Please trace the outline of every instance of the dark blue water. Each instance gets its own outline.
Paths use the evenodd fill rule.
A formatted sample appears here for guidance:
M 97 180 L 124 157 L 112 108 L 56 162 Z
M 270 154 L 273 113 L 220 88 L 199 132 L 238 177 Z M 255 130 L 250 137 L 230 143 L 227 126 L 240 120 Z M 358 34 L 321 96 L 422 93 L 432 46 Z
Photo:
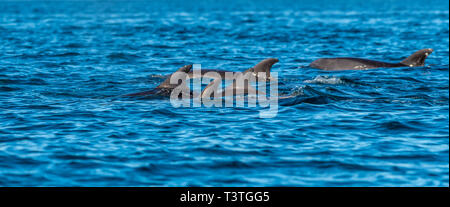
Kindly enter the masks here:
M 414 0 L 410 1 L 333 1 L 329 0 L 299 1 L 276 1 L 208 1 L 104 2 L 100 1 L 0 2 L 0 186 L 449 186 L 449 1 Z M 245 108 L 173 108 L 168 98 L 125 98 L 120 95 L 148 90 L 158 85 L 164 77 L 183 65 L 197 63 L 204 67 L 241 71 L 268 57 L 281 59 L 271 70 L 278 73 L 280 93 L 298 96 L 296 100 L 284 103 L 275 118 L 261 119 L 257 110 Z M 428 57 L 425 67 L 381 69 L 358 71 L 327 72 L 307 67 L 310 62 L 321 57 L 351 56 L 398 62 L 421 48 L 432 48 L 436 51 Z

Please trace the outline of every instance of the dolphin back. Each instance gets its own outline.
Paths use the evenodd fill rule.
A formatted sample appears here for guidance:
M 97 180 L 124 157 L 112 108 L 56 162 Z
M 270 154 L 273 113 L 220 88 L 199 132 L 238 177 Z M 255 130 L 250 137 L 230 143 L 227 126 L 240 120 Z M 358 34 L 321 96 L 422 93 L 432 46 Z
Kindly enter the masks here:
M 260 72 L 265 72 L 266 74 L 266 78 L 270 77 L 270 71 L 273 65 L 279 61 L 278 59 L 274 58 L 269 58 L 265 59 L 260 62 L 253 67 L 245 71 L 244 73 L 248 72 L 252 72 L 256 74 L 257 74 Z
M 425 60 L 433 51 L 433 49 L 427 48 L 429 49 L 424 49 L 417 51 L 402 61 L 401 64 L 411 67 L 424 66 L 425 62 Z
M 188 76 L 188 72 L 192 69 L 192 65 L 186 65 L 180 68 L 169 76 L 165 81 L 156 87 L 157 88 L 167 88 L 171 89 L 175 88 L 180 84 L 171 84 L 170 81 L 173 76 L 178 76 L 180 79 L 185 78 Z

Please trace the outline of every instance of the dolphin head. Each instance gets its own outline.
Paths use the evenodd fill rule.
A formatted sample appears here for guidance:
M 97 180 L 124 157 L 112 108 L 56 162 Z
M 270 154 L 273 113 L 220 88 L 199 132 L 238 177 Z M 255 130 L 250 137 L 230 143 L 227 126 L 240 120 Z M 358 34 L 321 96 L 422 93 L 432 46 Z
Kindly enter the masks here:
M 156 87 L 159 88 L 166 88 L 171 89 L 176 88 L 176 87 L 181 84 L 172 84 L 171 85 L 170 80 L 172 77 L 180 79 L 186 79 L 187 75 L 188 77 L 188 72 L 192 69 L 192 65 L 186 65 L 180 68 L 169 76 L 165 81 L 158 86 Z
M 401 64 L 403 64 L 407 66 L 414 67 L 420 66 L 424 66 L 426 58 L 431 54 L 434 50 L 430 48 L 426 48 L 428 49 L 424 49 L 417 51 L 411 55 L 407 58 L 402 61 Z
M 192 69 L 192 65 L 186 65 L 182 67 L 177 70 L 176 72 L 182 72 L 187 73 Z

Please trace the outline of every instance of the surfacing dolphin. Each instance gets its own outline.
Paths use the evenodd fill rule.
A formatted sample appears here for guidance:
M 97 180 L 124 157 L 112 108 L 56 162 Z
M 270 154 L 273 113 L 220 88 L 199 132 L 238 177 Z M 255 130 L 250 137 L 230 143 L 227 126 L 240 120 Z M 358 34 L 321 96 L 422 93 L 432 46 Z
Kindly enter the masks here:
M 339 58 L 321 58 L 314 61 L 309 65 L 311 67 L 326 70 L 361 70 L 377 68 L 407 67 L 413 67 L 424 66 L 425 60 L 433 51 L 433 49 L 423 49 L 414 53 L 399 63 L 390 63 L 372 60 L 357 58 L 351 58 L 347 57 Z
M 202 94 L 211 93 L 213 88 L 213 83 L 217 83 L 218 80 L 233 80 L 233 78 L 244 78 L 254 74 L 258 78 L 262 78 L 266 80 L 270 79 L 270 71 L 272 67 L 279 60 L 275 58 L 267 58 L 257 64 L 253 67 L 246 70 L 240 74 L 236 77 L 235 72 L 231 71 L 220 70 L 212 69 L 202 69 L 199 78 L 209 78 L 214 79 L 202 92 Z M 187 65 L 180 68 L 169 76 L 165 81 L 152 90 L 136 93 L 124 95 L 127 96 L 142 96 L 153 95 L 170 96 L 172 91 L 183 83 L 171 84 L 170 81 L 173 75 L 182 75 L 177 77 L 179 79 L 189 79 L 196 78 L 192 69 L 192 65 Z M 247 93 L 256 91 L 251 87 L 246 86 L 241 93 Z M 237 84 L 233 83 L 223 91 L 224 95 L 226 90 L 232 90 L 236 91 L 236 85 Z M 259 77 L 258 74 L 262 72 L 266 75 L 263 77 Z M 233 76 L 227 76 L 226 74 L 228 71 Z M 191 92 L 191 97 L 196 96 Z M 184 72 L 185 76 L 182 76 Z M 214 76 L 216 75 L 220 77 Z
M 252 73 L 256 75 L 260 72 L 264 72 L 266 75 L 266 79 L 270 79 L 270 71 L 273 65 L 279 61 L 278 59 L 274 58 L 268 58 L 263 60 L 254 66 L 242 72 L 243 74 Z M 226 72 L 230 72 L 234 73 L 234 71 L 230 71 L 214 69 L 201 69 L 201 75 L 202 77 L 215 78 L 215 77 L 208 76 L 209 71 L 210 72 L 215 72 L 219 74 L 221 76 L 222 80 L 226 80 L 227 77 L 225 76 Z M 188 73 L 189 77 L 189 78 L 193 78 L 193 72 L 192 70 Z M 265 77 L 261 77 L 259 78 L 263 78 Z
M 228 94 L 236 95 L 245 94 L 255 94 L 265 95 L 265 92 L 259 92 L 253 87 L 249 83 L 250 80 L 256 81 L 260 79 L 267 81 L 271 79 L 270 71 L 273 65 L 279 61 L 278 59 L 274 58 L 267 58 L 255 65 L 255 66 L 248 69 L 243 72 L 237 72 L 220 70 L 210 69 L 201 69 L 201 78 L 209 78 L 214 79 L 202 90 L 201 97 L 212 97 L 214 93 L 219 93 L 214 96 L 221 97 L 225 96 Z M 217 91 L 217 86 L 222 83 L 223 80 L 231 80 L 234 82 L 221 91 Z M 192 70 L 189 74 L 189 78 L 195 78 Z M 226 75 L 228 72 L 228 76 Z
M 124 95 L 127 96 L 142 96 L 153 95 L 153 94 L 157 95 L 166 96 L 170 96 L 171 92 L 182 83 L 173 84 L 170 83 L 170 79 L 174 76 L 177 75 L 179 79 L 186 78 L 187 78 L 189 72 L 192 68 L 192 65 L 185 65 L 173 73 L 167 78 L 159 85 L 155 88 L 151 90 L 147 91 L 130 94 Z

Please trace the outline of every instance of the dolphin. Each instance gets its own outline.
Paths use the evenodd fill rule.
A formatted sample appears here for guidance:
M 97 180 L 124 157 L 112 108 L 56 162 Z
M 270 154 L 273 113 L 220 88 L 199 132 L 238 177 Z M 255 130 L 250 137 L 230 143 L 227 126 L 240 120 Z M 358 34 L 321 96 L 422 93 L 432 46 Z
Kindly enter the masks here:
M 214 79 L 202 90 L 201 95 L 202 98 L 208 97 L 212 97 L 214 92 L 218 92 L 217 96 L 220 97 L 226 96 L 228 94 L 238 95 L 243 94 L 256 94 L 265 95 L 266 92 L 258 91 L 247 82 L 252 80 L 256 81 L 260 79 L 267 81 L 271 79 L 270 72 L 273 65 L 279 61 L 278 59 L 274 58 L 268 58 L 261 61 L 257 64 L 241 73 L 230 71 L 219 70 L 211 69 L 201 69 L 201 78 L 209 78 Z M 216 91 L 218 84 L 221 84 L 223 80 L 231 80 L 234 82 L 221 91 Z M 192 71 L 188 72 L 189 78 L 195 78 L 194 72 Z M 229 76 L 225 75 L 229 72 Z
M 372 60 L 357 58 L 346 57 L 338 58 L 321 58 L 314 61 L 309 65 L 311 67 L 326 70 L 361 70 L 377 68 L 382 68 L 405 67 L 413 67 L 424 66 L 425 60 L 434 50 L 429 48 L 428 49 L 424 49 L 417 51 L 399 63 L 390 63 Z
M 259 74 L 257 73 L 263 72 L 265 73 L 265 77 L 258 77 L 261 78 L 270 79 L 270 71 L 273 65 L 279 61 L 278 59 L 274 58 L 268 58 L 259 62 L 259 63 L 241 73 L 246 74 L 254 73 L 252 74 L 257 75 Z M 208 75 L 209 72 L 215 72 L 219 74 L 222 80 L 228 80 L 225 74 L 229 72 L 235 73 L 232 71 L 221 70 L 215 69 L 201 69 L 201 77 L 213 78 L 217 78 L 215 76 L 213 77 Z M 193 72 L 192 70 L 188 73 L 189 77 L 189 78 L 193 78 Z
M 234 90 L 236 92 L 248 94 L 246 93 L 255 92 L 256 95 L 256 90 L 252 87 L 247 87 L 248 84 L 244 84 L 242 92 L 236 83 L 236 79 L 241 80 L 245 79 L 249 79 L 251 75 L 266 80 L 270 79 L 270 71 L 272 67 L 279 60 L 275 58 L 267 58 L 254 66 L 246 70 L 240 74 L 232 71 L 219 70 L 215 69 L 202 69 L 199 78 L 209 78 L 214 79 L 204 88 L 201 93 L 202 97 L 206 97 L 205 93 L 212 94 L 215 85 L 219 84 L 219 81 L 224 80 L 234 80 L 233 84 L 226 88 L 221 94 L 225 96 L 225 91 L 230 90 Z M 172 84 L 171 85 L 170 80 L 174 75 L 178 75 L 177 79 L 191 79 L 196 78 L 192 69 L 192 65 L 187 65 L 180 68 L 173 73 L 154 89 L 147 91 L 124 95 L 127 96 L 145 96 L 155 94 L 165 96 L 169 96 L 174 89 L 178 87 L 184 83 Z M 266 76 L 260 77 L 259 75 L 261 71 Z M 225 75 L 228 71 L 232 75 L 230 76 Z M 198 95 L 191 93 L 191 98 Z M 236 93 L 233 95 L 237 95 Z
M 167 78 L 159 85 L 155 88 L 151 90 L 147 91 L 129 94 L 125 95 L 126 96 L 145 96 L 155 94 L 165 96 L 170 96 L 170 95 L 173 90 L 174 89 L 184 83 L 171 84 L 170 81 L 171 78 L 177 76 L 177 78 L 182 79 L 187 79 L 188 75 L 188 72 L 192 69 L 192 65 L 185 65 L 173 73 Z

